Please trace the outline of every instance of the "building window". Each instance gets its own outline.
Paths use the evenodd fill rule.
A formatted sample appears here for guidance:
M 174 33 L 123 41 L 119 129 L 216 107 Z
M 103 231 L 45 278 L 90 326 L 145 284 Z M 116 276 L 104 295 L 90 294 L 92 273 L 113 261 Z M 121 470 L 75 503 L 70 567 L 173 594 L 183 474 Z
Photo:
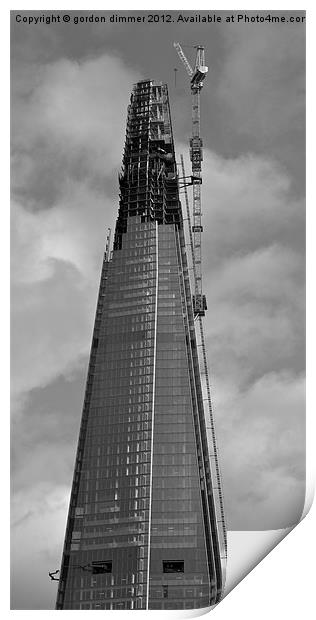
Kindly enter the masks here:
M 91 563 L 92 569 L 92 574 L 96 574 L 111 573 L 112 571 L 112 561 L 95 561 Z
M 182 561 L 163 561 L 163 572 L 166 573 L 184 573 L 184 562 Z

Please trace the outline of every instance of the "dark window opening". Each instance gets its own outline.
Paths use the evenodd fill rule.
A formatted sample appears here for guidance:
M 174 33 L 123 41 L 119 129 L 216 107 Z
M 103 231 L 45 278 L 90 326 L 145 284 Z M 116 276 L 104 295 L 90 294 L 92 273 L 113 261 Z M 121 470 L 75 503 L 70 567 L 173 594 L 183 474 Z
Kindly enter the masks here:
M 163 585 L 163 598 L 168 598 L 168 585 Z
M 182 561 L 163 561 L 163 572 L 166 573 L 184 573 L 184 562 Z
M 112 561 L 96 561 L 91 563 L 92 569 L 92 574 L 98 574 L 111 573 L 112 571 Z
M 93 338 L 93 345 L 92 343 L 93 348 L 97 348 L 98 346 L 99 341 L 98 338 Z

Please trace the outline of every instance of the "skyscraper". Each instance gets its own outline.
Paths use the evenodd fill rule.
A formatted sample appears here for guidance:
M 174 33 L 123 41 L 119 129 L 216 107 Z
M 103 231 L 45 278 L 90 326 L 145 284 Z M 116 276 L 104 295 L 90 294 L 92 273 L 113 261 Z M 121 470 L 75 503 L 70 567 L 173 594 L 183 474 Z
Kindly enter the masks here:
M 176 163 L 166 85 L 146 80 L 134 85 L 128 112 L 126 139 L 122 169 L 119 176 L 120 202 L 112 253 L 107 250 L 104 256 L 68 519 L 56 609 L 183 609 L 207 607 L 220 599 L 223 590 L 225 553 L 225 533 L 216 450 L 211 416 L 208 434 L 189 279 Z

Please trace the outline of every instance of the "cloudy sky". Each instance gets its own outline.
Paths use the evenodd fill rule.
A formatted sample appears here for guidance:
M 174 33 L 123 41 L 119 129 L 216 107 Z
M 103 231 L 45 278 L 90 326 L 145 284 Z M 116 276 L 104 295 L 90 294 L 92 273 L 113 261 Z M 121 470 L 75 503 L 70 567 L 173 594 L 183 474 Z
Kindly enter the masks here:
M 210 72 L 202 94 L 202 131 L 205 144 L 203 194 L 204 240 L 204 280 L 209 308 L 205 323 L 228 528 L 232 530 L 261 530 L 286 528 L 299 520 L 304 500 L 304 231 L 305 147 L 304 143 L 305 77 L 305 32 L 303 24 L 107 24 L 16 24 L 15 16 L 22 11 L 12 13 L 12 449 L 13 522 L 12 607 L 16 609 L 53 608 L 56 588 L 47 579 L 47 571 L 58 568 L 60 563 L 104 244 L 108 225 L 114 227 L 118 204 L 118 172 L 121 164 L 127 108 L 132 84 L 143 77 L 168 82 L 177 156 L 186 151 L 190 132 L 191 104 L 187 79 L 172 44 L 178 40 L 184 45 L 205 44 Z M 185 51 L 192 60 L 194 50 L 188 46 Z M 230 13 L 216 11 L 224 19 Z M 73 12 L 84 17 L 92 12 Z M 176 86 L 173 68 L 178 68 Z

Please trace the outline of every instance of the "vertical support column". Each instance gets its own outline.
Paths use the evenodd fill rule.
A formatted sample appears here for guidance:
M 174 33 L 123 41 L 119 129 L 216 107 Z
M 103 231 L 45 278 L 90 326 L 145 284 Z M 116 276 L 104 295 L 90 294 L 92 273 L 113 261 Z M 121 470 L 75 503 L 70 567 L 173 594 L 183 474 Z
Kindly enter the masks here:
M 158 302 L 159 271 L 159 267 L 158 262 L 159 258 L 158 239 L 158 223 L 156 220 L 156 279 L 155 302 L 155 315 L 154 338 L 153 368 L 153 385 L 152 408 L 151 433 L 151 449 L 150 472 L 150 479 L 149 486 L 150 490 L 149 501 L 148 534 L 148 547 L 147 570 L 147 578 L 146 601 L 146 609 L 149 609 L 150 572 L 151 530 L 152 500 L 153 467 L 154 430 L 155 404 L 155 394 L 156 372 L 156 361 L 157 339 Z

